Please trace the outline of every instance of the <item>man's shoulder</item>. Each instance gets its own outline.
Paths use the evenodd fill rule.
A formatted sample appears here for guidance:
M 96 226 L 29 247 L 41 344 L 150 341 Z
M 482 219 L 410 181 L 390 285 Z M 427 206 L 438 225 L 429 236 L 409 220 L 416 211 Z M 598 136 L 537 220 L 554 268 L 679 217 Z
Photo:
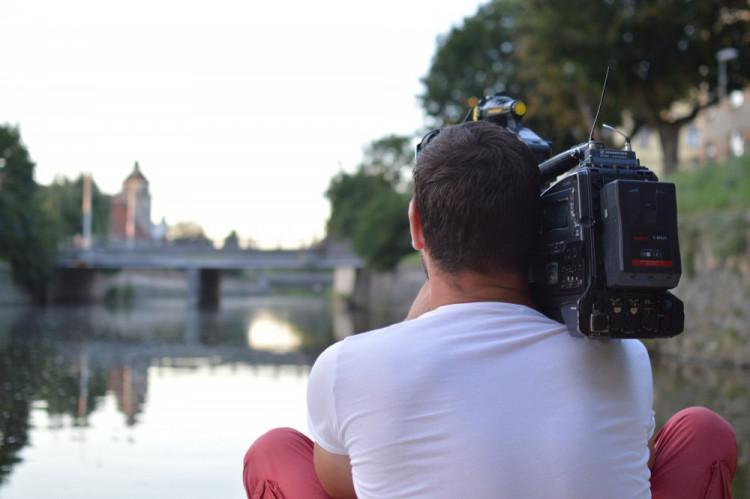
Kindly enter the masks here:
M 380 328 L 370 330 L 350 336 L 341 341 L 342 347 L 347 350 L 361 348 L 381 343 L 388 343 L 399 340 L 422 329 L 419 321 L 415 319 L 401 322 Z
M 354 351 L 365 350 L 371 349 L 375 345 L 382 343 L 387 343 L 400 338 L 406 338 L 408 334 L 414 330 L 414 321 L 405 321 L 396 324 L 351 335 L 340 340 L 327 347 L 319 356 L 315 363 L 335 363 L 338 356 L 343 352 L 350 354 Z

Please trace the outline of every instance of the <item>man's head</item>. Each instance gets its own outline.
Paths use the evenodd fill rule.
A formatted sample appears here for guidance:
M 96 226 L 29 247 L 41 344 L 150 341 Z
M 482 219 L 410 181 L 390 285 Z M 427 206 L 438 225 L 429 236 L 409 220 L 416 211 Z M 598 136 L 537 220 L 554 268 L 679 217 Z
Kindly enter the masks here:
M 472 121 L 441 130 L 437 136 L 420 149 L 414 169 L 414 201 L 421 225 L 425 247 L 432 261 L 444 272 L 455 273 L 470 271 L 481 273 L 508 272 L 525 272 L 529 253 L 536 238 L 539 213 L 540 175 L 534 156 L 528 147 L 514 134 L 495 124 L 485 121 Z

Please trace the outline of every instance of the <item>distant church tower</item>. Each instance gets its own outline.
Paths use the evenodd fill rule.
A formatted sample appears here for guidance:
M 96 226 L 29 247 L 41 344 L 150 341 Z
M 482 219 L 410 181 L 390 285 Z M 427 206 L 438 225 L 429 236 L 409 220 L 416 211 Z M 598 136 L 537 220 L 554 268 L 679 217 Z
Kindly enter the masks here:
M 110 241 L 126 242 L 130 246 L 135 245 L 136 241 L 151 241 L 152 227 L 150 216 L 150 210 L 151 200 L 148 188 L 149 184 L 147 180 L 140 170 L 138 162 L 135 162 L 134 169 L 125 180 L 121 192 L 112 197 L 111 206 L 110 231 Z

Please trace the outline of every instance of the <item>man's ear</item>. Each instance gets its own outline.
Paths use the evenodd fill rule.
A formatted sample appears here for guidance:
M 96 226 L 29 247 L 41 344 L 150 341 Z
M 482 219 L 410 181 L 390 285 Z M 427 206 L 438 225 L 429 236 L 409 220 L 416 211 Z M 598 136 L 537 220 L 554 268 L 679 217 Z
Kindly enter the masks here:
M 412 241 L 412 245 L 416 250 L 420 251 L 425 248 L 425 244 L 419 212 L 414 199 L 412 199 L 409 204 L 408 214 L 410 225 L 410 230 Z

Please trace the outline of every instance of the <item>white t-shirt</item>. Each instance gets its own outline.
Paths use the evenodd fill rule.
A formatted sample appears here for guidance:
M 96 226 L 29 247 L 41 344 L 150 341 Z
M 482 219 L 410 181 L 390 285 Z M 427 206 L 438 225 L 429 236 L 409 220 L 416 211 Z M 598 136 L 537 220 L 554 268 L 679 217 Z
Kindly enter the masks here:
M 504 303 L 486 302 L 444 306 L 410 321 L 344 339 L 321 354 L 311 372 L 307 394 L 309 430 L 317 444 L 332 453 L 350 455 L 355 488 L 359 498 L 537 498 L 623 498 L 650 497 L 647 442 L 654 429 L 651 367 L 646 349 L 638 340 L 593 340 L 572 337 L 564 326 L 527 307 Z

